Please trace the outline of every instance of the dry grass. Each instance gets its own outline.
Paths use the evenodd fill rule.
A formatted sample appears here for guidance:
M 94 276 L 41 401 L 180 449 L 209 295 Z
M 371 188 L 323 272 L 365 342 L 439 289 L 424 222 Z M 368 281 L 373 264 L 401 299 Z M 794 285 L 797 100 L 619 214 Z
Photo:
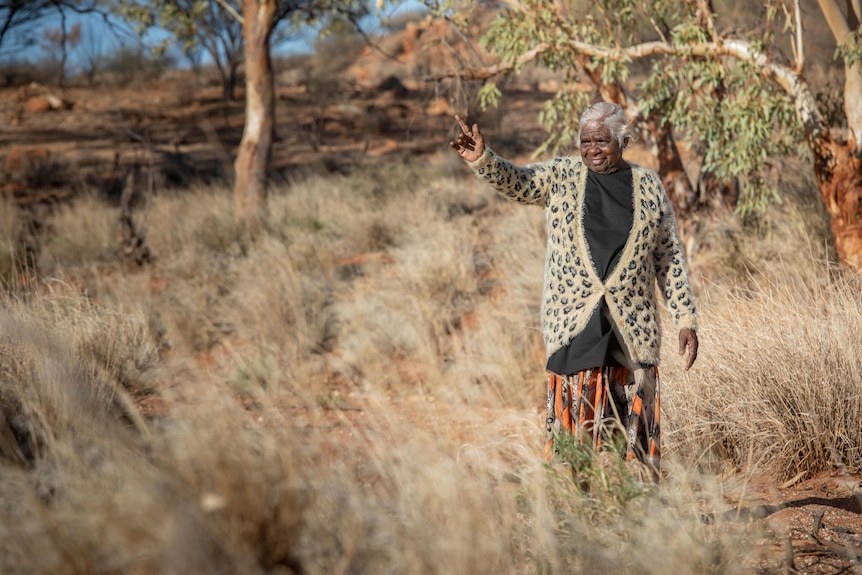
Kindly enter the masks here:
M 696 460 L 715 470 L 721 468 L 757 473 L 768 472 L 787 479 L 801 473 L 804 478 L 832 468 L 855 473 L 862 471 L 862 430 L 858 423 L 862 414 L 862 285 L 859 277 L 834 265 L 828 220 L 809 172 L 789 165 L 783 186 L 785 202 L 762 215 L 742 221 L 727 217 L 711 223 L 704 235 L 713 248 L 698 257 L 694 266 L 702 277 L 699 300 L 704 321 L 700 333 L 703 350 L 696 369 L 689 375 L 680 374 L 677 362 L 669 362 L 665 371 L 672 385 L 667 417 L 674 422 L 671 445 L 683 452 L 696 454 Z
M 544 244 L 543 213 L 500 201 L 462 170 L 443 160 L 427 166 L 411 162 L 358 171 L 349 177 L 310 178 L 276 190 L 271 198 L 271 226 L 254 247 L 242 246 L 231 223 L 232 200 L 224 189 L 198 189 L 154 198 L 144 229 L 157 261 L 141 271 L 125 271 L 108 254 L 117 210 L 88 199 L 52 216 L 41 256 L 42 280 L 8 288 L 0 303 L 0 571 L 6 573 L 594 573 L 636 568 L 643 573 L 736 573 L 756 565 L 760 524 L 726 522 L 717 470 L 764 469 L 810 473 L 839 466 L 860 472 L 860 293 L 858 281 L 811 259 L 807 249 L 787 247 L 778 264 L 763 235 L 735 228 L 748 252 L 745 268 L 732 268 L 726 245 L 718 242 L 694 260 L 703 319 L 701 357 L 694 371 L 683 376 L 670 339 L 663 374 L 667 476 L 658 489 L 645 486 L 613 456 L 581 468 L 577 483 L 568 465 L 542 463 L 543 348 L 536 324 Z M 787 210 L 766 216 L 782 226 L 808 226 Z M 589 455 L 573 448 L 573 462 Z M 765 562 L 764 571 L 784 567 Z
M 767 277 L 762 277 L 740 291 L 712 285 L 701 297 L 710 315 L 702 332 L 704 350 L 698 370 L 687 377 L 673 373 L 676 382 L 669 412 L 679 428 L 676 437 L 681 450 L 699 453 L 703 461 L 753 470 L 776 472 L 786 480 L 803 471 L 809 477 L 822 470 L 843 469 L 856 473 L 862 471 L 862 363 L 862 305 L 860 278 L 827 266 L 803 268 L 780 266 Z

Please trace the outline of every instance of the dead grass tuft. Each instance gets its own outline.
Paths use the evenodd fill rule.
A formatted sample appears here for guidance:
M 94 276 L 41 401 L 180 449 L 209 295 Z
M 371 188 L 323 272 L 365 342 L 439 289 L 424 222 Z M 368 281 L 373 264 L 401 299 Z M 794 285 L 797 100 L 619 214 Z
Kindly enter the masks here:
M 673 372 L 674 387 L 670 416 L 679 426 L 674 435 L 678 448 L 695 454 L 706 462 L 728 464 L 738 469 L 774 471 L 786 479 L 803 471 L 810 476 L 822 470 L 841 469 L 860 472 L 862 430 L 857 423 L 862 415 L 862 372 L 859 360 L 862 355 L 862 322 L 859 278 L 833 268 L 821 268 L 814 262 L 805 268 L 775 268 L 782 272 L 768 280 L 762 278 L 739 290 L 722 286 L 710 286 L 703 296 L 709 315 L 702 331 L 703 350 L 698 369 L 686 377 Z

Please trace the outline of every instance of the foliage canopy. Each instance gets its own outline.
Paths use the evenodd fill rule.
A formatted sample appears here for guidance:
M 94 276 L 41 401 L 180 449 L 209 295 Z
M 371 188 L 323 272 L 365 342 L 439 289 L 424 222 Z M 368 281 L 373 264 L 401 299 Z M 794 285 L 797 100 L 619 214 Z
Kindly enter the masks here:
M 732 2 L 717 2 L 715 12 L 706 0 L 612 0 L 584 1 L 508 0 L 480 39 L 483 47 L 502 61 L 501 70 L 516 74 L 529 63 L 561 74 L 564 79 L 558 91 L 547 101 L 539 117 L 548 137 L 535 155 L 571 148 L 577 137 L 579 112 L 588 104 L 613 92 L 638 125 L 651 117 L 670 124 L 678 134 L 693 144 L 701 159 L 703 169 L 724 182 L 739 178 L 745 183 L 739 207 L 742 211 L 761 208 L 777 197 L 770 174 L 775 157 L 805 153 L 808 114 L 800 113 L 800 107 L 813 101 L 824 102 L 828 96 L 818 93 L 812 101 L 798 95 L 799 85 L 803 84 L 801 20 L 796 19 L 792 1 L 768 0 L 749 14 L 751 7 L 732 6 Z M 859 27 L 836 48 L 835 56 L 851 66 L 862 59 Z M 479 95 L 480 106 L 496 106 L 501 94 L 497 76 L 488 77 Z M 841 125 L 845 120 L 839 106 L 833 106 L 827 120 Z M 440 13 L 454 10 L 455 2 L 435 4 Z M 788 38 L 792 55 L 785 54 Z M 724 21 L 716 14 L 730 14 Z

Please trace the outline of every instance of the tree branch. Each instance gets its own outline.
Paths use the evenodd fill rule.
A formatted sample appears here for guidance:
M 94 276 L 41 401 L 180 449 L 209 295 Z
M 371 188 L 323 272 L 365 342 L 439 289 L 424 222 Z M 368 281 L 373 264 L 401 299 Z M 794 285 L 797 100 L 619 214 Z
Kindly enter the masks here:
M 796 28 L 797 36 L 796 40 L 797 50 L 797 60 L 795 70 L 796 72 L 801 74 L 803 72 L 805 63 L 805 58 L 803 36 L 803 22 L 801 17 L 800 0 L 795 0 L 794 5 L 794 15 L 796 23 Z
M 857 28 L 862 18 L 862 1 L 858 0 L 847 0 L 848 12 L 848 22 L 851 28 Z
M 837 42 L 842 45 L 846 43 L 852 32 L 844 15 L 835 0 L 818 0 L 818 3 L 825 18 Z
M 351 24 L 356 32 L 362 37 L 365 44 L 382 55 L 386 58 L 392 61 L 397 61 L 397 56 L 383 49 L 362 27 L 356 14 L 346 9 L 343 14 Z
M 822 509 L 813 516 L 812 536 L 818 544 L 833 554 L 843 558 L 847 558 L 856 563 L 862 562 L 862 549 L 847 545 L 830 541 L 824 538 L 820 534 L 825 509 Z
M 439 80 L 457 77 L 470 80 L 484 80 L 501 75 L 523 65 L 535 60 L 539 56 L 550 48 L 550 44 L 542 43 L 525 52 L 514 62 L 503 62 L 479 68 L 472 68 L 462 72 L 448 72 L 426 78 L 430 80 Z
M 663 41 L 652 41 L 624 48 L 605 48 L 576 40 L 568 41 L 567 46 L 580 55 L 614 61 L 627 59 L 634 60 L 661 55 L 730 57 L 753 64 L 764 76 L 773 81 L 785 91 L 793 100 L 798 114 L 806 132 L 810 136 L 816 138 L 821 136 L 826 126 L 810 88 L 805 80 L 791 68 L 774 62 L 763 53 L 755 49 L 748 41 L 737 39 L 725 39 L 721 41 L 679 46 Z M 542 43 L 525 52 L 514 62 L 502 62 L 492 65 L 466 70 L 459 74 L 453 73 L 437 76 L 433 79 L 460 77 L 471 80 L 483 80 L 505 73 L 532 61 L 551 48 L 550 44 Z
M 244 25 L 244 19 L 242 15 L 238 13 L 234 7 L 229 4 L 226 0 L 211 0 L 218 4 L 226 11 L 236 20 L 240 23 Z

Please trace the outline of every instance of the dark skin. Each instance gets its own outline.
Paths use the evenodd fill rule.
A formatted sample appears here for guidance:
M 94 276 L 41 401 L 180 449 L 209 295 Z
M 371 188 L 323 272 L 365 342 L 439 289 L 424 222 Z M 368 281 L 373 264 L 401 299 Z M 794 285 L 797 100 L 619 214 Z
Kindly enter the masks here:
M 631 167 L 622 158 L 622 148 L 616 138 L 612 137 L 607 127 L 598 121 L 582 125 L 580 133 L 580 154 L 589 169 L 597 173 L 606 174 Z M 475 122 L 470 128 L 460 116 L 456 114 L 455 118 L 461 129 L 461 133 L 455 141 L 450 141 L 450 145 L 465 161 L 474 162 L 482 156 L 485 150 L 484 138 Z M 697 359 L 698 347 L 698 338 L 695 330 L 684 328 L 679 331 L 679 356 L 685 356 L 685 371 L 689 370 Z
M 608 128 L 600 122 L 592 122 L 583 125 L 580 130 L 580 154 L 583 160 L 591 171 L 602 174 L 610 174 L 630 167 L 622 158 L 622 148 L 618 140 L 612 136 Z

